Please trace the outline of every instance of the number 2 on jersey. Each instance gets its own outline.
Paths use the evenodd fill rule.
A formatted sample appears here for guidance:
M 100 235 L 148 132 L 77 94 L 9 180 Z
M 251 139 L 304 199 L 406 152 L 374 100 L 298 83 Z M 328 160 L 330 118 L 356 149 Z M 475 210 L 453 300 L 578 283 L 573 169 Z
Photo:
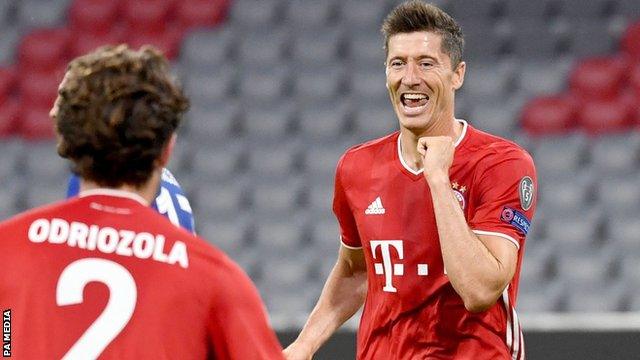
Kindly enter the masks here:
M 96 258 L 85 258 L 73 262 L 63 270 L 57 283 L 56 300 L 58 306 L 63 306 L 79 304 L 83 302 L 83 290 L 88 283 L 96 281 L 105 284 L 109 289 L 109 300 L 104 310 L 75 343 L 62 359 L 97 358 L 109 344 L 122 330 L 132 317 L 136 305 L 137 295 L 136 283 L 128 270 L 118 263 L 108 260 Z

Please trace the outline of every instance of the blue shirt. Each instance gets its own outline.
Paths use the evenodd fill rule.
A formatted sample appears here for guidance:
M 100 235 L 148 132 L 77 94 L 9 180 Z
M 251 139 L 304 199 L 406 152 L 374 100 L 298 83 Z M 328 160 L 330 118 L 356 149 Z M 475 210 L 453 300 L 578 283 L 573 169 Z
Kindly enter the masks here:
M 195 234 L 195 222 L 190 204 L 179 184 L 173 175 L 168 169 L 164 168 L 162 174 L 160 187 L 157 195 L 155 201 L 151 204 L 152 208 L 168 218 L 172 223 L 185 229 Z M 80 184 L 80 178 L 73 173 L 69 180 L 67 194 L 67 198 L 78 195 Z

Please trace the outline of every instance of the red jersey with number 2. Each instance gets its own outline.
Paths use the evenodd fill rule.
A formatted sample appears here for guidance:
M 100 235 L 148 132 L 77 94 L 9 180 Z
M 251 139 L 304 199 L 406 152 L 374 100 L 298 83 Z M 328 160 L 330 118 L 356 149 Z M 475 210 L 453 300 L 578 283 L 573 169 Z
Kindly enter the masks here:
M 437 227 L 429 187 L 422 172 L 413 170 L 404 163 L 400 155 L 402 144 L 397 133 L 351 148 L 343 156 L 338 165 L 335 184 L 334 211 L 340 224 L 342 244 L 348 248 L 363 248 L 367 264 L 368 290 L 358 334 L 358 359 L 524 359 L 523 340 L 515 308 L 525 237 L 535 210 L 536 174 L 532 158 L 516 144 L 480 131 L 459 120 L 463 125 L 462 135 L 457 141 L 453 163 L 450 172 L 452 191 L 460 203 L 469 226 L 475 233 L 499 236 L 519 249 L 516 273 L 503 295 L 493 307 L 481 313 L 471 313 L 466 310 L 462 300 L 449 283 L 443 264 Z
M 100 189 L 83 193 L 80 197 L 27 212 L 0 224 L 0 251 L 3 267 L 0 273 L 0 308 L 12 310 L 12 356 L 19 359 L 74 358 L 135 359 L 282 359 L 282 350 L 275 335 L 268 325 L 264 307 L 254 286 L 242 270 L 221 252 L 190 233 L 175 226 L 132 193 Z

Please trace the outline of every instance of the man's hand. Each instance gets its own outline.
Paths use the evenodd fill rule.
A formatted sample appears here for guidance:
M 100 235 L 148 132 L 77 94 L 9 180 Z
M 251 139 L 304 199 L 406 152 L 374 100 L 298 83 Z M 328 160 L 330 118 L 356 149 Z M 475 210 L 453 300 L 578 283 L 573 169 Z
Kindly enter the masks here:
M 422 155 L 423 159 L 422 159 L 424 171 L 424 175 L 428 182 L 434 179 L 448 179 L 449 175 L 449 170 L 452 164 L 455 150 L 455 146 L 453 141 L 450 137 L 442 136 L 436 137 L 423 137 L 418 140 L 417 151 Z
M 306 351 L 304 351 L 294 342 L 285 349 L 283 351 L 284 358 L 287 360 L 310 360 L 312 359 L 312 355 L 308 355 Z

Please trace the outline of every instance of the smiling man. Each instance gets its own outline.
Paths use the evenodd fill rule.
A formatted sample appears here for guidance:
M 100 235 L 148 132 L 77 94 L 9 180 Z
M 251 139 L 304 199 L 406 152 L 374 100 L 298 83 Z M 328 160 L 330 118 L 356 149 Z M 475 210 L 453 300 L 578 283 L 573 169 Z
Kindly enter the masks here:
M 516 144 L 478 130 L 454 115 L 455 92 L 463 85 L 466 66 L 462 59 L 464 41 L 461 29 L 451 17 L 437 7 L 418 1 L 409 1 L 398 6 L 385 19 L 382 30 L 385 37 L 387 86 L 400 128 L 398 132 L 351 148 L 341 158 L 337 167 L 333 208 L 340 226 L 342 244 L 337 262 L 326 283 L 321 296 L 298 339 L 284 351 L 288 359 L 309 359 L 337 328 L 365 304 L 358 334 L 357 359 L 524 359 L 523 340 L 515 308 L 525 238 L 535 210 L 536 173 L 532 158 Z

